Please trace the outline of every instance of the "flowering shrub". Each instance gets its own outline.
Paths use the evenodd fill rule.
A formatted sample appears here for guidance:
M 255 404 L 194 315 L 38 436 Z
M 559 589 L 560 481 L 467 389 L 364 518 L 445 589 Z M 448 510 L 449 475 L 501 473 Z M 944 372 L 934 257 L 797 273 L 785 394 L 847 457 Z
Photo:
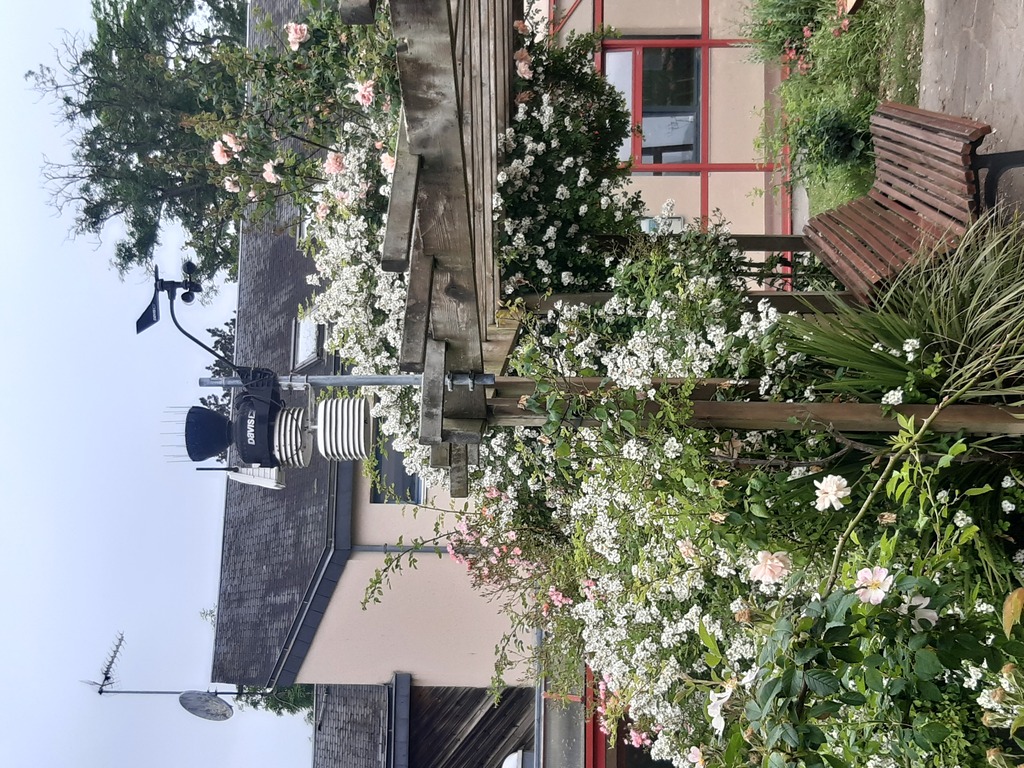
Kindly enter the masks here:
M 573 36 L 561 47 L 549 35 L 535 36 L 531 27 L 519 26 L 523 47 L 517 52 L 517 110 L 508 129 L 497 138 L 502 157 L 494 203 L 498 257 L 503 270 L 507 294 L 526 286 L 539 293 L 548 290 L 595 290 L 604 288 L 609 272 L 604 253 L 595 236 L 636 232 L 643 207 L 637 193 L 627 193 L 629 171 L 618 160 L 618 146 L 631 130 L 629 112 L 619 92 L 594 68 L 594 56 L 600 45 L 601 35 Z
M 744 324 L 739 282 L 728 279 L 731 254 L 724 232 L 684 234 L 690 245 L 674 257 L 651 248 L 621 259 L 610 308 L 562 307 L 530 328 L 516 364 L 539 383 L 522 404 L 543 416 L 537 426 L 501 433 L 484 451 L 479 515 L 465 516 L 451 550 L 481 588 L 501 596 L 518 627 L 543 626 L 546 642 L 537 652 L 554 692 L 576 691 L 581 661 L 595 674 L 594 707 L 608 731 L 629 713 L 628 742 L 678 766 L 950 766 L 1021 760 L 1010 732 L 1019 691 L 1008 671 L 998 679 L 985 670 L 1011 669 L 1024 658 L 1020 629 L 1003 629 L 995 608 L 1023 579 L 1018 512 L 1023 496 L 1010 442 L 987 439 L 979 443 L 932 434 L 931 421 L 957 397 L 934 401 L 933 415 L 921 423 L 899 416 L 900 432 L 889 440 L 869 435 L 854 441 L 828 430 L 792 436 L 719 433 L 689 423 L 688 393 L 698 377 L 734 375 L 736 360 L 745 360 L 755 378 L 767 365 L 766 348 L 785 360 L 764 392 L 784 397 L 808 369 L 857 382 L 843 392 L 879 401 L 889 379 L 857 370 L 861 355 L 803 335 L 810 324 L 769 316 Z M 939 396 L 1019 398 L 1020 324 L 998 307 L 1019 306 L 1021 244 L 1016 230 L 994 232 L 983 222 L 951 260 L 923 263 L 880 300 L 879 313 L 921 297 L 921 280 L 961 326 L 960 337 L 943 326 Z M 883 354 L 899 362 L 900 377 L 933 364 L 939 330 L 929 330 L 921 306 L 900 316 L 913 327 L 913 337 L 861 310 L 836 322 L 855 336 L 861 327 L 888 328 Z M 720 303 L 726 343 L 708 346 L 712 353 L 683 360 L 663 352 L 706 325 Z M 636 347 L 654 337 L 655 353 L 633 381 L 615 380 L 614 351 Z M 674 283 L 672 338 L 658 336 L 648 310 Z M 704 260 L 686 261 L 703 244 L 705 262 L 726 275 L 708 296 L 692 288 Z M 572 386 L 568 376 L 604 376 L 604 385 Z M 848 361 L 840 372 L 821 362 L 832 354 Z M 677 374 L 671 386 L 657 382 L 667 369 Z M 509 647 L 500 664 L 526 649 Z M 802 351 L 779 353 L 800 338 Z
M 361 182 L 348 193 L 358 197 L 364 193 L 363 184 L 376 191 L 384 174 L 379 167 L 384 155 L 393 149 L 399 99 L 395 45 L 385 4 L 381 6 L 375 25 L 351 26 L 343 24 L 337 11 L 320 8 L 302 22 L 288 22 L 280 32 L 282 45 L 253 50 L 239 46 L 218 46 L 212 53 L 222 66 L 225 79 L 247 93 L 247 98 L 220 100 L 221 111 L 197 116 L 194 128 L 211 140 L 211 155 L 225 189 L 236 194 L 239 208 L 253 202 L 247 214 L 258 216 L 271 212 L 280 198 L 289 198 L 298 209 L 314 206 L 321 220 L 334 207 L 347 203 L 319 194 L 327 181 L 336 180 L 347 166 Z M 367 143 L 379 151 L 347 158 L 346 149 Z M 222 92 L 226 83 L 218 81 L 200 84 L 210 95 Z M 387 204 L 375 215 L 379 224 Z

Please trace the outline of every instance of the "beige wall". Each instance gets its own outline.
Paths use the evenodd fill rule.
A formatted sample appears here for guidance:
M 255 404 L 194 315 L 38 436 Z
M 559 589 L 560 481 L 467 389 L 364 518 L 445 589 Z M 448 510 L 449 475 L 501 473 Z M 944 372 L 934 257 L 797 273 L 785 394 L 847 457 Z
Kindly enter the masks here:
M 760 113 L 764 108 L 766 96 L 766 82 L 764 66 L 750 62 L 748 50 L 740 48 L 720 48 L 711 50 L 709 135 L 709 158 L 712 163 L 749 163 L 759 161 L 760 155 L 755 149 L 755 142 L 759 135 L 761 122 Z
M 466 501 L 460 500 L 455 505 L 448 494 L 431 490 L 428 494 L 424 506 L 389 504 L 370 504 L 365 501 L 370 498 L 370 482 L 360 473 L 356 480 L 354 498 L 360 500 L 353 512 L 352 543 L 362 545 L 396 544 L 400 535 L 406 543 L 416 536 L 425 539 L 434 537 L 434 525 L 439 516 L 454 509 L 461 510 L 466 509 Z
M 673 33 L 683 35 L 699 35 L 701 30 L 701 0 L 604 0 L 604 23 L 614 28 L 625 36 Z
M 746 10 L 749 4 L 749 0 L 710 0 L 710 30 L 713 38 L 732 39 L 744 37 L 743 28 L 745 24 Z
M 447 558 L 423 555 L 416 568 L 394 576 L 380 603 L 359 609 L 365 588 L 382 561 L 382 556 L 370 553 L 352 553 L 299 674 L 297 682 L 385 684 L 396 671 L 412 673 L 414 685 L 488 687 L 494 670 L 494 648 L 510 624 L 499 612 L 497 606 L 472 589 L 464 567 Z M 508 683 L 517 684 L 516 674 L 509 676 Z

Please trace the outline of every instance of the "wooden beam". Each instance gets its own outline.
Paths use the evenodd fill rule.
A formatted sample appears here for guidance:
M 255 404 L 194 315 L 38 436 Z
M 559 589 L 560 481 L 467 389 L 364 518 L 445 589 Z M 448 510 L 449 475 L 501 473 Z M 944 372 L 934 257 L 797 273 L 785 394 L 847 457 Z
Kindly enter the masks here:
M 424 254 L 418 243 L 412 253 L 408 282 L 408 289 L 403 329 L 403 337 L 399 360 L 400 371 L 416 373 L 424 371 L 424 358 L 430 320 L 431 292 L 433 284 L 434 264 L 433 258 Z
M 696 382 L 690 399 L 697 400 L 712 399 L 720 389 L 728 389 L 754 394 L 759 393 L 759 380 L 737 380 L 721 378 L 708 378 Z M 496 397 L 502 398 L 506 397 L 532 394 L 535 389 L 535 380 L 526 377 L 497 375 L 493 389 Z M 558 388 L 563 391 L 581 393 L 598 391 L 606 380 L 601 377 L 568 377 L 558 381 Z M 652 387 L 678 386 L 689 382 L 688 378 L 659 377 L 652 380 Z
M 847 304 L 854 303 L 853 294 L 846 291 L 834 292 L 786 291 L 754 290 L 746 294 L 755 305 L 762 299 L 767 299 L 772 307 L 784 314 L 791 312 L 799 313 L 807 313 L 813 310 L 824 313 L 835 313 L 835 301 Z
M 382 269 L 391 272 L 405 272 L 410 267 L 410 256 L 413 246 L 416 205 L 421 159 L 410 152 L 404 114 L 400 118 L 399 138 L 396 153 L 396 162 L 392 182 L 382 256 Z
M 449 490 L 452 498 L 466 498 L 469 494 L 468 465 L 468 453 L 466 444 L 452 444 L 451 449 L 451 461 L 449 483 Z
M 446 468 L 451 466 L 451 444 L 447 443 L 442 443 L 430 446 L 430 453 L 429 466 L 432 468 Z
M 442 440 L 453 444 L 480 444 L 486 427 L 486 419 L 470 419 L 444 418 L 442 424 Z
M 693 404 L 693 415 L 689 422 L 694 425 L 722 429 L 754 430 L 769 429 L 792 431 L 807 428 L 825 429 L 831 427 L 841 432 L 856 433 L 896 433 L 900 428 L 894 417 L 883 414 L 881 406 L 873 404 L 846 403 L 709 402 L 696 400 Z M 932 425 L 934 432 L 1016 436 L 1024 434 L 1024 408 L 968 404 L 958 404 L 946 407 Z M 492 426 L 542 426 L 546 420 L 545 416 L 519 409 L 517 400 L 512 398 L 493 398 L 489 403 L 488 423 Z M 933 411 L 933 405 L 903 405 L 892 409 L 902 414 L 914 417 L 919 423 Z M 591 419 L 583 419 L 573 423 L 579 426 L 595 426 L 597 422 Z M 658 405 L 648 402 L 648 412 L 654 411 Z
M 424 251 L 435 259 L 429 318 L 432 337 L 447 341 L 446 370 L 456 372 L 482 372 L 483 360 L 471 228 L 452 32 L 451 10 L 449 0 L 390 0 L 394 36 L 408 42 L 398 53 L 399 74 L 411 153 L 422 156 L 417 214 Z M 485 390 L 457 388 L 443 397 L 444 416 L 451 418 L 482 418 L 486 415 Z
M 446 359 L 446 342 L 428 338 L 425 345 L 426 350 L 421 391 L 421 412 L 419 442 L 425 445 L 435 445 L 442 443 L 442 429 L 445 394 L 444 378 Z

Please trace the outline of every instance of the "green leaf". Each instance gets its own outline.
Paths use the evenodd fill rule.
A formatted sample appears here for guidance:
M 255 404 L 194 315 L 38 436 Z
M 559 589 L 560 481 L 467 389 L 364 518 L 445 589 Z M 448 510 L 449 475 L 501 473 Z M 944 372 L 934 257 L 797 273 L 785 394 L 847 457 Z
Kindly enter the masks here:
M 822 649 L 817 646 L 808 646 L 797 651 L 794 656 L 794 663 L 800 666 L 805 665 L 821 653 Z
M 966 490 L 965 493 L 966 496 L 975 496 L 982 495 L 991 491 L 992 487 L 987 483 L 985 486 L 977 488 L 971 488 Z
M 871 690 L 881 693 L 885 693 L 885 684 L 881 674 L 876 668 L 866 668 L 864 674 L 865 685 Z
M 820 701 L 809 708 L 807 713 L 809 718 L 815 719 L 829 716 L 838 712 L 842 707 L 842 703 L 837 701 Z
M 821 696 L 825 696 L 836 693 L 840 688 L 840 680 L 831 672 L 824 669 L 811 669 L 804 673 L 805 682 L 809 690 Z
M 845 691 L 839 695 L 839 699 L 844 703 L 851 706 L 861 706 L 867 702 L 867 698 L 862 694 L 856 691 Z
M 922 680 L 930 680 L 942 674 L 945 669 L 934 652 L 927 649 L 917 650 L 914 659 L 914 672 L 917 677 Z
M 756 699 L 757 703 L 763 708 L 772 700 L 777 696 L 782 687 L 782 678 L 772 678 L 764 683 L 757 692 Z
M 787 762 L 785 757 L 782 753 L 775 751 L 770 754 L 768 761 L 768 768 L 787 768 Z
M 853 664 L 858 663 L 864 660 L 863 653 L 858 649 L 848 645 L 837 645 L 829 649 L 829 653 L 834 657 L 842 661 Z
M 847 762 L 836 756 L 832 755 L 826 753 L 821 755 L 829 764 L 833 768 L 851 768 Z
M 705 647 L 715 655 L 721 657 L 721 653 L 718 645 L 715 639 L 706 628 L 702 619 L 699 621 L 698 630 L 699 636 Z
M 884 663 L 884 659 L 880 654 L 872 653 L 863 659 L 863 666 L 870 668 L 876 668 L 880 666 Z
M 935 722 L 930 722 L 916 730 L 929 744 L 937 744 L 945 740 L 950 733 L 950 729 L 946 726 Z
M 941 691 L 935 683 L 928 681 L 921 681 L 918 685 L 918 690 L 922 698 L 927 701 L 936 702 L 940 702 L 942 699 Z

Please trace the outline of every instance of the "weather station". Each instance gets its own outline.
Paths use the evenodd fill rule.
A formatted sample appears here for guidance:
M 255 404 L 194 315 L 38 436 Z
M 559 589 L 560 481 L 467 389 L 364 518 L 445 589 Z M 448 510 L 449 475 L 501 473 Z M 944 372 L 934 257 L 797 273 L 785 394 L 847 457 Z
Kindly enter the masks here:
M 372 403 L 365 397 L 326 398 L 315 404 L 315 389 L 326 387 L 350 388 L 391 386 L 420 387 L 424 383 L 422 374 L 374 375 L 281 375 L 265 367 L 236 365 L 184 329 L 175 315 L 175 301 L 179 292 L 182 303 L 191 304 L 203 289 L 193 277 L 197 269 L 192 262 L 184 262 L 182 280 L 164 280 L 154 268 L 154 290 L 151 302 L 136 322 L 136 333 L 142 333 L 160 320 L 160 294 L 167 294 L 172 322 L 180 332 L 234 372 L 235 376 L 199 378 L 200 387 L 237 388 L 231 418 L 203 406 L 191 406 L 185 418 L 185 445 L 190 461 L 204 462 L 232 448 L 235 461 L 231 466 L 207 469 L 227 472 L 234 481 L 275 489 L 284 488 L 284 469 L 301 469 L 309 464 L 314 448 L 328 461 L 354 461 L 367 459 L 373 451 L 375 432 L 371 413 Z M 494 385 L 493 374 L 447 373 L 444 380 L 445 389 Z M 308 395 L 306 408 L 287 407 L 281 395 L 283 390 L 304 390 Z

